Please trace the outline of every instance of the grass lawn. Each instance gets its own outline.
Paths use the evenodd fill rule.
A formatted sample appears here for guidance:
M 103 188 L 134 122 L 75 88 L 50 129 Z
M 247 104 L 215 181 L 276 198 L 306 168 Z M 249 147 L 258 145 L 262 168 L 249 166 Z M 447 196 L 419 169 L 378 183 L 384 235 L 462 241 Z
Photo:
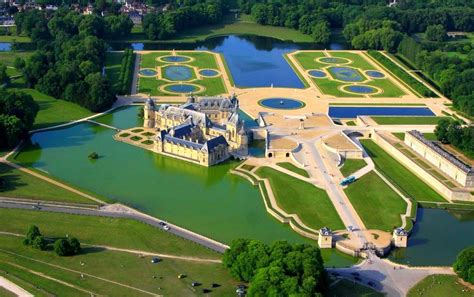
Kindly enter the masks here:
M 346 124 L 348 126 L 356 126 L 357 125 L 355 121 L 347 121 Z
M 357 53 L 338 51 L 331 51 L 329 53 L 331 57 L 335 57 L 349 59 L 352 63 L 343 65 L 340 67 L 345 67 L 345 66 L 354 68 L 366 81 L 362 84 L 380 88 L 384 92 L 377 95 L 369 95 L 369 97 L 400 97 L 406 94 L 392 82 L 389 78 L 377 79 L 370 79 L 363 74 L 367 70 L 379 70 L 377 66 L 372 65 L 369 61 L 365 59 L 363 54 Z M 339 87 L 350 84 L 352 82 L 345 82 L 337 80 L 332 80 L 328 77 L 324 78 L 312 78 L 313 82 L 319 87 L 324 94 L 339 97 L 361 97 L 366 96 L 363 94 L 357 94 L 347 93 L 339 89 Z M 316 61 L 315 59 L 321 58 L 326 56 L 323 51 L 303 51 L 294 56 L 296 59 L 305 70 L 316 69 L 320 69 L 325 68 L 327 71 L 332 65 Z
M 404 141 L 405 137 L 405 133 L 401 132 L 396 132 L 392 133 L 394 136 L 403 141 Z
M 97 202 L 86 198 L 51 184 L 47 182 L 4 164 L 0 162 L 0 177 L 3 181 L 4 185 L 0 191 L 0 195 L 6 197 L 10 197 L 23 198 L 37 200 L 57 201 L 61 202 L 78 203 L 97 204 Z
M 106 54 L 105 65 L 105 69 L 107 77 L 108 77 L 112 84 L 112 87 L 117 93 L 120 88 L 121 84 L 119 80 L 120 72 L 121 68 L 122 58 L 124 54 L 120 52 L 107 52 Z
M 305 177 L 309 178 L 309 175 L 307 171 L 301 168 L 300 168 L 289 162 L 279 162 L 281 163 L 277 163 L 277 165 L 288 170 Z
M 14 43 L 12 42 L 21 43 L 27 43 L 31 42 L 31 38 L 30 38 L 26 36 L 7 35 L 0 35 L 0 42 L 7 42 Z
M 317 188 L 311 184 L 272 169 L 267 167 L 262 167 L 256 170 L 256 174 L 263 178 L 267 178 L 275 195 L 278 205 L 289 214 L 295 214 L 308 226 L 314 229 L 318 230 L 322 227 L 326 226 L 334 230 L 344 229 L 344 226 L 331 201 L 325 191 Z
M 213 294 L 224 296 L 232 295 L 237 284 L 220 263 L 203 263 L 171 259 L 164 259 L 156 264 L 151 263 L 151 256 L 143 257 L 133 254 L 90 247 L 84 247 L 81 254 L 71 257 L 59 257 L 51 251 L 42 251 L 36 250 L 22 244 L 22 238 L 10 236 L 0 236 L 0 270 L 6 271 L 21 275 L 27 269 L 35 271 L 75 286 L 76 288 L 69 288 L 66 292 L 62 291 L 64 285 L 54 281 L 49 283 L 48 291 L 66 296 L 86 295 L 77 288 L 92 292 L 96 295 L 123 296 L 142 296 L 151 295 L 148 292 L 158 295 L 177 296 L 202 296 L 202 288 L 211 288 L 213 282 L 221 286 L 212 290 Z M 193 288 L 190 283 L 197 281 L 203 285 Z M 186 278 L 178 279 L 178 274 L 185 274 Z M 85 274 L 83 279 L 81 273 Z
M 346 159 L 344 162 L 343 166 L 340 169 L 340 170 L 344 177 L 346 177 L 364 167 L 367 165 L 365 161 L 362 159 Z
M 2 287 L 0 287 L 0 296 L 3 297 L 16 297 L 17 295 L 6 289 Z M 1 273 L 0 276 L 2 276 Z
M 377 229 L 385 231 L 391 231 L 395 227 L 401 226 L 402 222 L 400 215 L 406 212 L 407 203 L 394 191 L 374 172 L 370 172 L 353 183 L 346 188 L 345 192 L 360 217 L 368 229 Z
M 331 297 L 343 297 L 341 296 L 347 297 L 351 296 L 356 297 L 381 297 L 385 295 L 374 290 L 368 287 L 345 279 L 340 279 L 342 280 L 338 280 L 333 284 L 331 284 L 326 295 L 324 296 Z
M 407 196 L 417 201 L 432 201 L 445 202 L 445 199 L 431 188 L 408 169 L 401 164 L 371 140 L 366 139 L 362 139 L 361 142 L 368 153 L 374 162 L 378 170 L 383 174 Z
M 341 102 L 341 103 L 334 102 L 329 104 L 331 105 L 329 106 L 356 106 L 354 107 L 361 106 L 410 106 L 423 107 L 427 106 L 425 104 L 413 103 L 345 103 Z
M 407 296 L 410 297 L 419 297 L 417 296 L 430 297 L 447 296 L 454 297 L 471 297 L 474 295 L 474 291 L 463 285 L 458 282 L 458 277 L 454 275 L 432 275 L 426 277 L 409 290 Z
M 287 40 L 297 42 L 313 42 L 311 36 L 302 33 L 296 30 L 280 27 L 266 26 L 260 25 L 254 22 L 249 15 L 242 15 L 236 20 L 234 14 L 230 14 L 225 17 L 224 23 L 206 26 L 201 26 L 197 28 L 188 30 L 181 32 L 173 39 L 162 41 L 151 41 L 147 39 L 141 27 L 135 27 L 130 37 L 125 41 L 142 42 L 173 43 L 182 42 L 187 43 L 205 40 L 214 37 L 226 35 L 254 35 L 270 37 L 282 40 Z M 122 42 L 125 40 L 112 40 L 111 42 Z
M 0 52 L 0 63 L 2 63 L 6 65 L 7 66 L 13 66 L 13 63 L 16 57 L 20 57 L 24 59 L 25 59 L 32 55 L 33 53 L 33 51 L 13 51 L 15 52 L 9 51 L 11 52 Z
M 223 94 L 227 92 L 222 76 L 214 77 L 210 77 L 199 79 L 196 78 L 196 74 L 193 69 L 192 72 L 193 78 L 183 83 L 188 83 L 197 84 L 203 86 L 205 89 L 199 93 L 194 92 L 196 94 L 213 96 Z M 212 54 L 204 52 L 200 52 L 178 52 L 175 54 L 187 56 L 194 58 L 194 61 L 184 63 L 180 63 L 180 65 L 186 65 L 196 67 L 199 69 L 212 69 L 220 71 L 227 71 L 224 69 L 219 69 L 216 59 Z M 150 94 L 153 96 L 176 96 L 175 94 L 171 94 L 160 90 L 159 88 L 164 85 L 174 83 L 178 84 L 180 81 L 168 81 L 157 79 L 154 77 L 139 77 L 139 83 L 138 92 Z M 155 53 L 142 54 L 140 60 L 140 68 L 147 68 L 156 69 L 156 67 L 162 67 L 170 64 L 157 61 L 156 59 L 163 56 L 167 56 L 173 54 L 170 52 L 157 52 Z
M 384 125 L 436 125 L 439 121 L 449 117 L 426 116 L 373 116 L 371 117 L 377 124 Z
M 121 248 L 176 255 L 220 259 L 220 255 L 213 251 L 197 244 L 151 226 L 131 219 L 99 217 L 43 212 L 28 210 L 0 209 L 0 231 L 10 232 L 24 234 L 30 225 L 35 224 L 40 228 L 41 232 L 50 237 L 60 237 L 66 234 L 77 237 L 81 242 L 90 244 L 101 245 L 106 245 Z

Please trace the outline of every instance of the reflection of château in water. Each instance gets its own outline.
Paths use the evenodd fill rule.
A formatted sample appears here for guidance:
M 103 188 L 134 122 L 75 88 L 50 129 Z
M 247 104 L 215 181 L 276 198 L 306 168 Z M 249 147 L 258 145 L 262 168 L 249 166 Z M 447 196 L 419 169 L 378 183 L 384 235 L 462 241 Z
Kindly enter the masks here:
M 157 107 L 151 97 L 146 101 L 144 109 L 144 128 L 156 128 L 158 133 L 154 140 L 154 151 L 205 166 L 211 166 L 228 159 L 231 155 L 242 156 L 247 155 L 248 147 L 248 139 L 243 122 L 238 115 L 239 105 L 237 98 L 233 96 L 228 98 L 220 97 L 198 97 L 190 96 L 185 104 L 178 106 L 164 104 Z

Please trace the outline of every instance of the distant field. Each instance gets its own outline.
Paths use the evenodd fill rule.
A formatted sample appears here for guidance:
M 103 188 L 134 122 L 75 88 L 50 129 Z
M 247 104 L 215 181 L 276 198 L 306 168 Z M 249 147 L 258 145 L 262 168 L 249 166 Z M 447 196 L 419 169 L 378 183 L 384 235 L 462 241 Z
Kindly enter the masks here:
M 401 226 L 402 222 L 400 215 L 406 212 L 407 203 L 393 190 L 374 172 L 370 172 L 363 176 L 355 182 L 349 185 L 345 192 L 360 217 L 368 229 L 377 229 L 390 232 L 395 227 Z
M 340 51 L 331 51 L 327 52 L 321 51 L 303 51 L 293 56 L 305 71 L 316 70 L 325 72 L 326 76 L 317 78 L 309 76 L 312 81 L 317 85 L 324 94 L 339 97 L 400 97 L 406 94 L 393 82 L 392 78 L 384 76 L 380 78 L 373 78 L 367 75 L 366 71 L 374 70 L 380 72 L 379 67 L 372 64 L 365 58 L 363 53 L 359 53 Z M 347 86 L 357 86 L 360 85 L 365 86 L 373 90 L 366 93 L 357 91 L 357 93 L 347 91 Z M 341 71 L 336 68 L 341 68 L 342 71 L 348 70 L 353 72 L 353 77 L 338 77 L 337 73 Z M 326 63 L 320 60 L 322 58 L 338 58 L 343 60 L 332 63 Z M 379 89 L 382 93 L 377 93 Z
M 142 54 L 140 60 L 140 69 L 148 68 L 161 72 L 161 78 L 153 77 L 139 77 L 138 88 L 138 92 L 141 93 L 151 94 L 153 96 L 179 96 L 180 94 L 169 93 L 159 88 L 171 84 L 177 85 L 189 83 L 199 85 L 205 89 L 202 91 L 196 91 L 192 93 L 203 95 L 217 95 L 227 93 L 222 76 L 221 74 L 216 77 L 204 77 L 199 75 L 199 71 L 203 69 L 210 69 L 223 72 L 226 69 L 220 70 L 214 55 L 204 52 L 176 52 L 176 55 L 180 55 L 190 57 L 194 59 L 193 61 L 180 63 L 178 65 L 189 66 L 189 70 L 192 76 L 189 79 L 180 81 L 176 80 L 171 81 L 164 75 L 166 66 L 177 66 L 178 64 L 166 63 L 157 60 L 159 57 L 170 56 L 173 52 L 166 52 L 161 52 Z
M 416 201 L 432 201 L 445 202 L 446 200 L 440 195 L 409 170 L 392 157 L 374 142 L 368 139 L 362 139 L 361 142 L 375 164 L 377 169 L 389 179 L 403 193 Z
M 398 116 L 400 117 L 394 116 L 373 116 L 371 117 L 377 124 L 384 125 L 436 125 L 440 120 L 449 118 L 450 117 L 427 116 Z
M 256 35 L 297 42 L 312 42 L 313 40 L 311 36 L 302 33 L 297 30 L 282 27 L 266 26 L 260 25 L 254 22 L 249 15 L 241 14 L 237 20 L 234 14 L 229 14 L 223 23 L 212 25 L 199 27 L 181 32 L 174 38 L 169 40 L 152 41 L 147 39 L 143 31 L 142 27 L 135 27 L 130 37 L 125 40 L 113 40 L 108 42 L 122 42 L 126 41 L 135 42 L 146 42 L 169 43 L 185 43 L 201 41 L 214 37 L 229 35 Z
M 283 210 L 290 214 L 295 214 L 307 225 L 312 228 L 317 230 L 325 226 L 329 227 L 333 230 L 344 229 L 344 226 L 331 201 L 325 191 L 317 188 L 311 184 L 277 171 L 268 167 L 262 167 L 256 170 L 257 175 L 263 178 L 268 178 L 273 191 L 276 197 L 277 203 Z

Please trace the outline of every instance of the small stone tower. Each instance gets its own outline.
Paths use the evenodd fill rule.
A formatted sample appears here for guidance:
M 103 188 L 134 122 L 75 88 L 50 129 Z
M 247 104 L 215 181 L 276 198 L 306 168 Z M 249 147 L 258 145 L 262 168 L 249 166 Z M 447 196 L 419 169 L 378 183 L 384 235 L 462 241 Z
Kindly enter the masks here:
M 332 232 L 329 228 L 325 227 L 324 227 L 319 230 L 318 243 L 319 247 L 322 248 L 332 248 L 332 242 L 333 238 L 332 236 Z
M 155 104 L 153 100 L 149 97 L 146 101 L 144 107 L 144 127 L 147 128 L 154 128 L 155 126 Z
M 394 246 L 397 247 L 407 247 L 408 235 L 408 233 L 404 228 L 400 227 L 393 230 L 392 241 Z

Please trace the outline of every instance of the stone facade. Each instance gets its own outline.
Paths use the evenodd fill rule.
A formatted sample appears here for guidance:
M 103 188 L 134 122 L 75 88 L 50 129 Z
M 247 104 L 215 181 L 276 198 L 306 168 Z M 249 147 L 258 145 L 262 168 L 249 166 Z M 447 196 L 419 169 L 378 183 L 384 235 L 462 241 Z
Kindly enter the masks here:
M 401 228 L 396 228 L 393 232 L 392 239 L 393 245 L 396 247 L 407 247 L 408 241 L 408 234 L 406 230 L 400 227 Z
M 154 151 L 206 166 L 211 166 L 227 159 L 233 154 L 240 157 L 248 155 L 248 139 L 244 124 L 238 114 L 239 108 L 238 101 L 235 96 L 229 98 L 217 97 L 206 97 L 198 98 L 191 96 L 185 104 L 178 106 L 166 104 L 156 106 L 152 100 L 148 99 L 144 108 L 144 127 L 156 129 L 158 133 L 155 142 Z
M 332 248 L 333 235 L 330 229 L 326 227 L 324 227 L 319 230 L 318 243 L 319 247 L 322 248 Z
M 436 142 L 430 141 L 424 138 L 424 136 L 419 132 L 414 130 L 405 134 L 405 144 L 415 151 L 430 163 L 464 187 L 470 188 L 474 188 L 474 169 L 470 166 L 466 164 L 444 149 Z

